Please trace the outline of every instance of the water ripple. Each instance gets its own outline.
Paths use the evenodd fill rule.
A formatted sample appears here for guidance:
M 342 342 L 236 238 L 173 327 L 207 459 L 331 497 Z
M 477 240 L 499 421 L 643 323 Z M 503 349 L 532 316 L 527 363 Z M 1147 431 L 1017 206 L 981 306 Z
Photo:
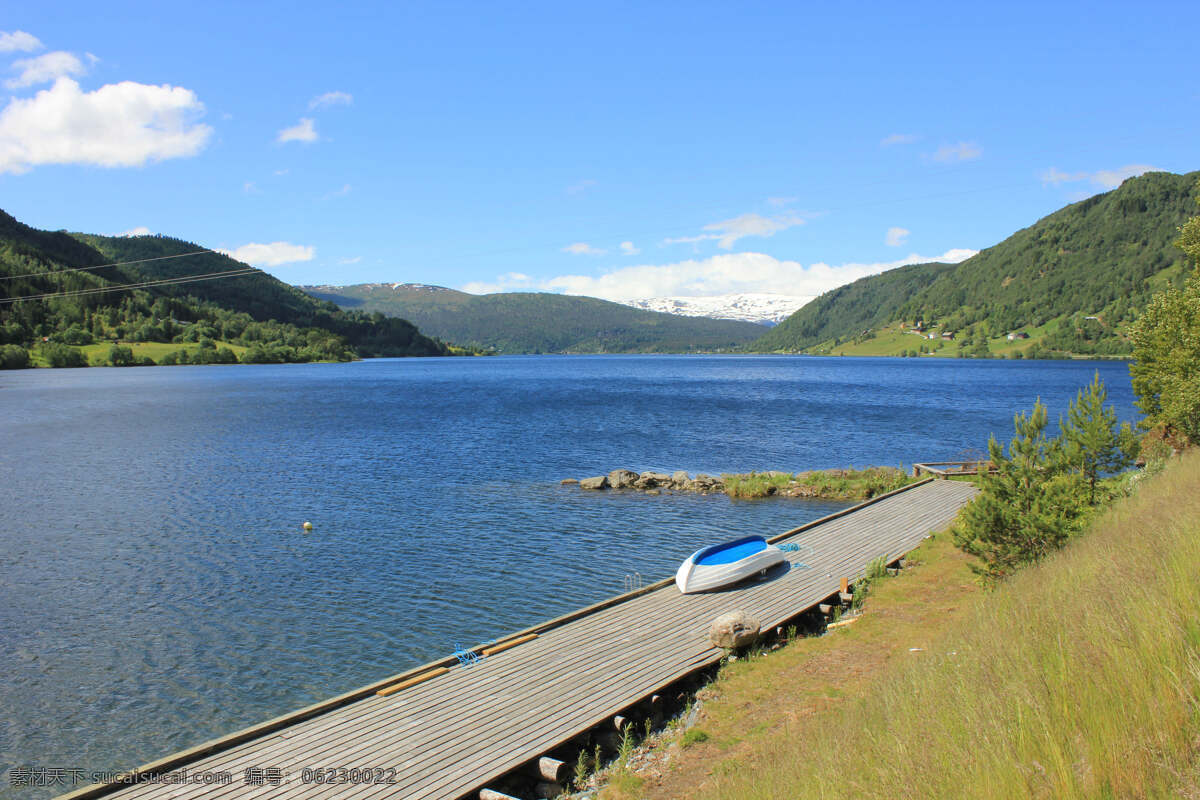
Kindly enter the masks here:
M 0 762 L 101 770 L 127 767 L 332 695 L 611 595 L 636 571 L 647 581 L 668 575 L 683 557 L 705 543 L 750 532 L 777 533 L 838 508 L 838 504 L 797 501 L 732 502 L 727 498 L 582 492 L 557 481 L 621 468 L 718 472 L 768 468 L 797 469 L 947 459 L 1011 429 L 1011 415 L 1041 396 L 1055 418 L 1098 366 L 1123 419 L 1135 417 L 1123 364 L 686 357 L 541 358 L 379 360 L 352 364 L 111 370 L 41 370 L 0 374 L 0 509 Z M 317 526 L 311 535 L 298 530 L 305 519 Z

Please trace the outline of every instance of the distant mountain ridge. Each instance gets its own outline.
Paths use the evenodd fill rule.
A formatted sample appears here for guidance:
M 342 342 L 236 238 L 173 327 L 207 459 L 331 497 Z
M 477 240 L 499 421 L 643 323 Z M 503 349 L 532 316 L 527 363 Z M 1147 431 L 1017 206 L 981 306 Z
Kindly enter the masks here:
M 926 263 L 903 267 L 856 281 L 823 294 L 751 344 L 748 349 L 763 352 L 796 352 L 910 355 L 937 349 L 940 356 L 959 351 L 979 356 L 1072 354 L 1122 356 L 1131 350 L 1123 332 L 1154 292 L 1183 279 L 1186 270 L 1182 252 L 1173 245 L 1180 225 L 1194 213 L 1198 171 L 1183 175 L 1155 171 L 1125 181 L 1119 188 L 1064 207 L 959 264 Z M 937 346 L 912 336 L 915 324 L 937 331 Z
M 298 286 L 313 297 L 337 304 L 340 308 L 382 313 L 410 320 L 426 334 L 461 345 L 494 350 L 501 353 L 621 353 L 644 352 L 706 352 L 737 349 L 758 338 L 763 328 L 751 322 L 679 316 L 641 309 L 594 298 L 544 293 L 504 293 L 474 295 L 444 287 L 409 283 L 373 283 L 342 286 Z
M 685 316 L 706 317 L 716 319 L 734 319 L 770 326 L 776 325 L 812 300 L 813 296 L 794 296 L 763 293 L 741 293 L 717 296 L 693 296 L 659 297 L 624 301 L 624 304 L 643 309 Z

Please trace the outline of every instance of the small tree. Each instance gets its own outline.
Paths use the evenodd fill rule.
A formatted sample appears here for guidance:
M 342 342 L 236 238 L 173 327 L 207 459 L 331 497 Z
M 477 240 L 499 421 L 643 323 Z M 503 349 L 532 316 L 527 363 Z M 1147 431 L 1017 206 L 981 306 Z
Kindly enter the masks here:
M 1181 291 L 1172 287 L 1152 298 L 1144 311 L 1130 329 L 1134 360 L 1130 365 L 1133 388 L 1138 397 L 1137 406 L 1147 415 L 1146 426 L 1164 426 L 1169 434 L 1176 431 L 1193 444 L 1200 443 L 1200 268 L 1197 268 Z M 1195 264 L 1200 265 L 1200 216 L 1189 219 L 1180 229 L 1180 236 L 1175 243 Z
M 109 363 L 114 367 L 134 366 L 136 362 L 132 349 L 128 347 L 114 344 L 110 349 L 109 354 Z
M 1120 471 L 1132 465 L 1139 448 L 1137 437 L 1127 423 L 1119 426 L 1115 411 L 1111 406 L 1106 408 L 1107 392 L 1097 370 L 1091 384 L 1084 390 L 1080 390 L 1075 401 L 1070 404 L 1066 420 L 1060 418 L 1061 444 L 1060 452 L 1063 464 L 1068 470 L 1077 471 L 1088 484 L 1088 503 L 1093 506 L 1096 502 L 1096 485 L 1101 476 Z
M 984 565 L 973 568 L 990 582 L 1002 579 L 1024 564 L 1037 561 L 1061 546 L 1078 525 L 1083 509 L 1080 496 L 1081 482 L 1078 476 L 1061 472 L 1062 459 L 1056 443 L 1046 439 L 1047 411 L 1038 399 L 1030 415 L 1019 414 L 1014 417 L 1015 435 L 1006 452 L 993 435 L 989 442 L 989 453 L 995 474 L 981 473 L 977 480 L 981 491 L 978 497 L 963 509 L 954 530 L 955 543 L 967 552 L 980 558 Z

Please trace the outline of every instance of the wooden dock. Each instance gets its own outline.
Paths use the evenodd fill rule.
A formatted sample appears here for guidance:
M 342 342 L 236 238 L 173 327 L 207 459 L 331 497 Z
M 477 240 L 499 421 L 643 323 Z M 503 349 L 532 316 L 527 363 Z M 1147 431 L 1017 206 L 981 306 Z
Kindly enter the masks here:
M 109 797 L 124 800 L 360 800 L 364 798 L 474 798 L 515 770 L 535 769 L 538 759 L 602 724 L 612 731 L 613 718 L 683 678 L 720 661 L 725 653 L 708 642 L 709 623 L 721 613 L 737 609 L 757 617 L 768 632 L 838 593 L 844 578 L 852 584 L 878 556 L 891 563 L 915 547 L 931 532 L 944 528 L 976 491 L 969 483 L 930 479 L 773 538 L 806 546 L 787 554 L 790 564 L 764 580 L 721 592 L 684 596 L 667 580 L 505 637 L 491 653 L 473 665 L 448 657 L 303 710 L 140 767 L 123 782 L 91 785 L 62 796 L 61 800 Z M 179 783 L 145 778 L 185 769 L 191 776 L 224 771 L 233 775 L 229 783 Z M 385 782 L 362 782 L 362 772 L 341 774 L 342 782 L 320 783 L 308 769 L 371 769 Z

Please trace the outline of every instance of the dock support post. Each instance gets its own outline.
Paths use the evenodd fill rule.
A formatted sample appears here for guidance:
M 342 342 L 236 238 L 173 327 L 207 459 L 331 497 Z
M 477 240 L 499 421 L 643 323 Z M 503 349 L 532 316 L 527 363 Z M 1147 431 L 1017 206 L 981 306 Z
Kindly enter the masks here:
M 479 791 L 479 800 L 520 800 L 512 796 L 492 789 L 484 788 Z
M 566 762 L 547 756 L 543 756 L 531 763 L 532 772 L 545 781 L 555 783 L 561 783 L 564 776 L 568 774 L 569 770 L 569 766 Z

